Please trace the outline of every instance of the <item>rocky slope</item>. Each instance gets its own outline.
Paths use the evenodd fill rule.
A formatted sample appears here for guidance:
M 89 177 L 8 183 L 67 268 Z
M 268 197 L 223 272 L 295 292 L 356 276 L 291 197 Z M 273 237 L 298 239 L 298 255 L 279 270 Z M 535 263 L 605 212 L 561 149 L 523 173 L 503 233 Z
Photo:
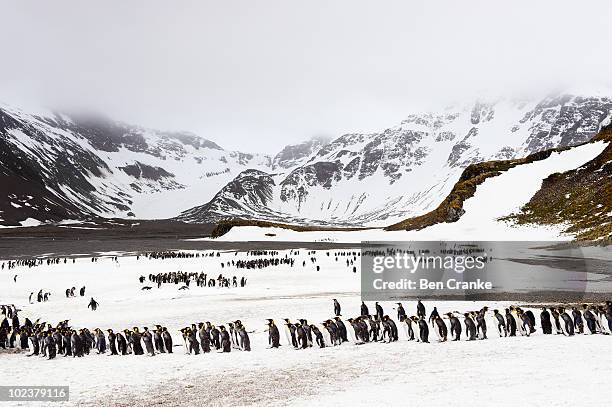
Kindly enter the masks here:
M 612 240 L 612 127 L 606 127 L 593 139 L 603 141 L 608 143 L 604 151 L 596 157 L 578 168 L 566 172 L 553 174 L 544 180 L 541 187 L 533 197 L 522 207 L 518 213 L 512 214 L 505 218 L 518 224 L 555 225 L 563 225 L 566 233 L 574 234 L 580 240 L 596 240 L 603 239 Z

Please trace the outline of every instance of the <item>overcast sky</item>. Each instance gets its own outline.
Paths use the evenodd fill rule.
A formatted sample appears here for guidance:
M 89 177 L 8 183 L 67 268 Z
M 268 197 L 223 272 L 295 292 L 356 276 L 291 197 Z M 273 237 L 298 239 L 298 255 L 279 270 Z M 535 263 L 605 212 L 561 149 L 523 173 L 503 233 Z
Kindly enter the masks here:
M 507 95 L 560 85 L 608 84 L 612 78 L 612 1 L 594 1 L 378 1 L 290 1 L 286 0 L 160 1 L 72 1 L 0 1 L 0 100 L 8 104 L 77 107 L 97 110 L 117 119 L 158 128 L 193 131 L 227 148 L 273 153 L 283 145 L 320 135 L 334 137 L 346 132 L 378 130 L 397 123 L 410 112 L 478 96 Z

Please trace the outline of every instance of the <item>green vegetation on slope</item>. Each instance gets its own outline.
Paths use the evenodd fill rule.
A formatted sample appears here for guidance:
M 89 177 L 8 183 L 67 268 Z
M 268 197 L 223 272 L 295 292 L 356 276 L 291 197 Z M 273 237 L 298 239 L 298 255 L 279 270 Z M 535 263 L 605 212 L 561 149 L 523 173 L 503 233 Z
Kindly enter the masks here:
M 593 140 L 609 142 L 607 148 L 598 156 L 579 168 L 562 173 L 556 173 L 551 175 L 544 180 L 540 189 L 520 211 L 504 218 L 520 224 L 527 224 L 566 225 L 565 232 L 575 234 L 577 240 L 612 240 L 612 126 L 602 130 Z
M 567 148 L 560 148 L 558 149 L 552 149 L 532 154 L 524 158 L 519 159 L 492 161 L 488 161 L 469 165 L 463 172 L 460 178 L 444 201 L 435 209 L 423 215 L 407 219 L 387 227 L 386 230 L 419 230 L 440 223 L 447 223 L 456 222 L 464 213 L 463 205 L 466 200 L 474 196 L 477 186 L 481 184 L 489 178 L 497 176 L 506 171 L 519 165 L 530 163 L 548 158 L 555 151 L 562 151 Z

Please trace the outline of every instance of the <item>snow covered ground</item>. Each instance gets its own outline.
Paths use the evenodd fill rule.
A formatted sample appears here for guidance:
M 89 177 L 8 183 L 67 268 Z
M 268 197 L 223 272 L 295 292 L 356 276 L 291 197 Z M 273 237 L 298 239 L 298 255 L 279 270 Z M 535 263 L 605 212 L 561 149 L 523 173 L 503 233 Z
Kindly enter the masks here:
M 281 266 L 258 270 L 220 268 L 220 262 L 245 257 L 243 253 L 226 252 L 220 257 L 154 260 L 127 255 L 115 262 L 106 256 L 93 264 L 89 258 L 80 258 L 73 263 L 0 271 L 0 303 L 13 304 L 22 309 L 20 317 L 40 318 L 54 324 L 68 318 L 73 326 L 120 330 L 137 326 L 166 325 L 173 335 L 176 353 L 154 356 L 106 356 L 93 354 L 82 358 L 62 358 L 47 360 L 15 354 L 0 354 L 4 385 L 70 385 L 71 405 L 221 405 L 225 406 L 264 405 L 438 406 L 514 406 L 522 404 L 532 406 L 606 405 L 612 369 L 611 337 L 602 335 L 546 336 L 538 332 L 530 337 L 499 338 L 490 319 L 488 341 L 437 343 L 432 329 L 429 345 L 407 341 L 400 327 L 400 342 L 388 344 L 376 343 L 296 350 L 287 345 L 281 322 L 281 318 L 305 318 L 314 324 L 333 316 L 332 297 L 341 301 L 343 319 L 360 314 L 360 275 L 346 265 L 346 257 L 327 256 L 326 251 L 316 252 L 317 264 L 312 264 L 305 250 L 297 255 L 281 252 L 296 258 L 295 267 Z M 185 355 L 178 329 L 189 324 L 208 321 L 220 325 L 240 318 L 251 333 L 252 352 L 233 351 L 229 354 Z M 245 288 L 202 288 L 194 286 L 181 292 L 174 284 L 142 292 L 138 276 L 178 270 L 248 278 Z M 274 318 L 281 329 L 281 349 L 267 349 L 266 318 Z M 439 313 L 480 309 L 484 303 L 437 301 Z M 52 293 L 49 302 L 28 304 L 28 295 L 41 289 Z M 86 297 L 64 298 L 65 288 L 87 286 Z M 86 307 L 91 296 L 101 304 L 95 313 Z M 415 302 L 405 301 L 404 306 L 409 315 L 415 313 Z M 395 318 L 394 304 L 384 302 L 385 312 Z M 489 307 L 502 309 L 510 304 L 490 302 Z M 435 304 L 425 301 L 428 314 Z M 375 304 L 369 303 L 371 313 Z

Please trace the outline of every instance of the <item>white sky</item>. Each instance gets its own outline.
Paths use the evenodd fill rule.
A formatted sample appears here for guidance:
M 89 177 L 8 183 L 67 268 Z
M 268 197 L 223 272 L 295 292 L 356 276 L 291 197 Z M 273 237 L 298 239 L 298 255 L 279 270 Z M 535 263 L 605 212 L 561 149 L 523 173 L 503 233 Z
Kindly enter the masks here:
M 225 148 L 274 153 L 283 145 L 318 135 L 335 137 L 350 131 L 380 130 L 395 124 L 412 111 L 479 96 L 508 95 L 559 86 L 611 83 L 612 2 L 608 1 L 382 1 L 291 1 L 287 0 L 159 1 L 104 0 L 99 2 L 0 0 L 0 101 L 11 104 L 93 109 L 128 122 L 164 129 L 189 130 L 216 141 Z

